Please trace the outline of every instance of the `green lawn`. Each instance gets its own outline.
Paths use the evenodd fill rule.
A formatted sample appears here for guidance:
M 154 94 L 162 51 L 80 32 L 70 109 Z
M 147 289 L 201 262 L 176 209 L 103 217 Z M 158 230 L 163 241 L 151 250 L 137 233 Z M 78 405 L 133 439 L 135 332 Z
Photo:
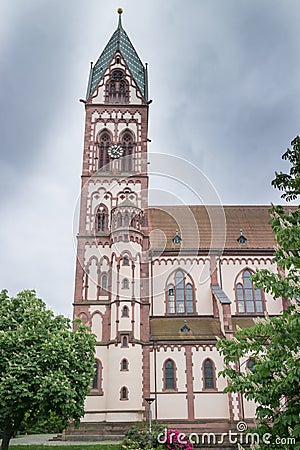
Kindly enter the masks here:
M 106 445 L 96 444 L 94 445 L 64 445 L 60 446 L 54 445 L 56 446 L 42 445 L 12 445 L 9 447 L 13 450 L 38 450 L 48 448 L 52 448 L 55 450 L 85 450 L 83 449 L 92 450 L 120 450 L 122 446 L 114 444 L 112 444 Z

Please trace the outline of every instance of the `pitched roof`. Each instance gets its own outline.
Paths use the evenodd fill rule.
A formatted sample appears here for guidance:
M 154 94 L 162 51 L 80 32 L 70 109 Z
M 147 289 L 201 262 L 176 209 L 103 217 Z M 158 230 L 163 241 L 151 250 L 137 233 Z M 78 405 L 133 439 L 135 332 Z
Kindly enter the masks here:
M 144 97 L 146 93 L 146 84 L 145 69 L 138 55 L 122 25 L 121 20 L 121 13 L 119 13 L 119 21 L 118 26 L 97 61 L 92 70 L 90 86 L 88 97 L 92 93 L 108 66 L 114 54 L 118 51 L 121 53 L 127 64 L 132 74 Z
M 236 332 L 238 328 L 244 329 L 245 328 L 249 328 L 255 325 L 254 319 L 250 317 L 233 317 L 232 320 L 233 331 Z
M 186 317 L 187 325 L 190 331 L 186 333 L 181 331 L 181 329 L 184 325 L 184 318 L 176 317 L 171 317 L 157 318 L 155 317 L 150 319 L 150 329 L 151 339 L 160 341 L 179 340 L 214 340 L 218 337 L 223 337 L 220 326 L 220 323 L 218 319 L 207 317 Z
M 191 206 L 160 206 L 150 207 L 149 216 L 150 226 L 153 231 L 151 235 L 151 245 L 153 249 L 163 250 L 186 249 L 215 249 L 219 248 L 230 249 L 273 249 L 275 244 L 274 236 L 271 229 L 270 222 L 271 218 L 269 212 L 270 206 L 215 206 L 193 205 Z M 176 236 L 176 230 L 177 228 L 182 239 L 181 245 L 174 244 L 172 239 Z M 240 244 L 237 240 L 240 235 L 240 229 L 247 240 L 246 244 Z

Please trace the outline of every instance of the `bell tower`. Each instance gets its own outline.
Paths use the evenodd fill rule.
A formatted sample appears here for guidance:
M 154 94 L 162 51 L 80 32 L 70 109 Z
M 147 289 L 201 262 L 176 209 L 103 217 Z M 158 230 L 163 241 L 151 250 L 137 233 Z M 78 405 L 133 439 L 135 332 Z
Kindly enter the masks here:
M 149 239 L 147 210 L 148 204 L 147 146 L 148 132 L 148 90 L 147 67 L 143 65 L 122 25 L 122 10 L 120 7 L 118 26 L 95 64 L 91 66 L 86 98 L 83 102 L 86 110 L 79 229 L 77 244 L 77 255 L 74 308 L 74 316 L 82 319 L 97 336 L 95 363 L 95 374 L 86 403 L 86 412 L 83 422 L 127 422 L 141 420 L 143 416 L 144 398 L 149 396 L 150 389 L 149 370 L 149 265 L 148 257 Z

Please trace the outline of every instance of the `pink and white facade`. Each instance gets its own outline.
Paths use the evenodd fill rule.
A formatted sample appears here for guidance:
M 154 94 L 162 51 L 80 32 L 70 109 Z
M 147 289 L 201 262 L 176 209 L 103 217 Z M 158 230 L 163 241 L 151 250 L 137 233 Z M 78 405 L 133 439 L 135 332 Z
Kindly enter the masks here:
M 265 314 L 278 315 L 285 305 L 252 286 L 249 275 L 258 268 L 267 268 L 277 272 L 277 267 L 272 261 L 274 242 L 269 224 L 268 206 L 226 206 L 222 208 L 225 226 L 225 241 L 222 249 L 213 247 L 209 211 L 216 207 L 192 206 L 148 207 L 147 147 L 148 137 L 148 106 L 147 70 L 138 57 L 122 26 L 120 14 L 119 25 L 91 72 L 85 105 L 86 116 L 82 176 L 82 190 L 80 211 L 74 307 L 74 316 L 82 318 L 97 336 L 95 374 L 90 393 L 86 401 L 86 413 L 81 424 L 95 433 L 103 424 L 122 424 L 144 420 L 147 403 L 143 400 L 148 397 L 156 398 L 152 406 L 153 418 L 169 424 L 177 424 L 186 429 L 220 431 L 227 430 L 234 421 L 251 420 L 254 415 L 254 406 L 239 395 L 225 394 L 226 380 L 217 376 L 223 368 L 223 361 L 215 346 L 218 337 L 231 338 L 237 326 L 247 327 L 253 324 L 253 318 Z M 200 239 L 199 244 L 182 228 L 179 218 L 192 215 Z M 166 239 L 162 249 L 158 234 L 152 230 L 161 230 Z M 246 366 L 250 361 L 241 361 Z

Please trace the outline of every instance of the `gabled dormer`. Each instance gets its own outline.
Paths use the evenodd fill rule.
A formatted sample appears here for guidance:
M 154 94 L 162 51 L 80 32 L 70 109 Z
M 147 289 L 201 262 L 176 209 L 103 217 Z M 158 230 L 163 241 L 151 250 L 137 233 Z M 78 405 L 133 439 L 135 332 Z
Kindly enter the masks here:
M 114 105 L 145 104 L 148 99 L 147 67 L 144 66 L 139 57 L 127 34 L 122 26 L 121 15 L 123 11 L 120 7 L 118 10 L 119 16 L 118 26 L 95 64 L 91 66 L 86 99 L 88 103 Z

